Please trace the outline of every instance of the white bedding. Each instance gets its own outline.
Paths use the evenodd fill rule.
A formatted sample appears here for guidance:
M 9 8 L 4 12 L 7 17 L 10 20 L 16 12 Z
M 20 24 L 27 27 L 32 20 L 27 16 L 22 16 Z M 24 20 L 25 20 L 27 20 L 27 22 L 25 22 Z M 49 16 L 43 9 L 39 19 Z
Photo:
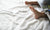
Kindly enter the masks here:
M 49 29 L 46 29 L 50 27 L 49 25 L 49 21 L 44 20 L 44 18 L 39 19 L 35 19 L 34 16 L 34 15 L 30 9 L 29 10 L 29 6 L 28 8 L 24 3 L 26 0 L 0 0 L 0 30 L 47 30 Z M 30 1 L 32 0 L 27 0 L 29 1 Z

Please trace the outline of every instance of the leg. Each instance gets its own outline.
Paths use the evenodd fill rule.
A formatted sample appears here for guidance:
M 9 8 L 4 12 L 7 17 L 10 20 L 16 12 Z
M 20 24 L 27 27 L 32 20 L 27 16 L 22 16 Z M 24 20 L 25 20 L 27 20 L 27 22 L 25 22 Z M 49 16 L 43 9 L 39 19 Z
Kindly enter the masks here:
M 40 6 L 37 1 L 32 1 L 30 2 L 26 1 L 25 4 L 28 5 L 36 5 L 40 7 Z
M 33 11 L 35 15 L 35 17 L 36 19 L 41 18 L 47 18 L 47 15 L 45 13 L 39 12 L 36 10 L 31 6 L 30 8 L 32 12 Z

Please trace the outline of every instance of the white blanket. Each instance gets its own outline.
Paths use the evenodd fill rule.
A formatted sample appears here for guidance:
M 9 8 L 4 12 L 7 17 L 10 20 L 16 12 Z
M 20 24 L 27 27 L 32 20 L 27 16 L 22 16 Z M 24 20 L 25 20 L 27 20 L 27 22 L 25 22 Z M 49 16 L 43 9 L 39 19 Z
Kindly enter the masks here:
M 44 19 L 44 18 L 39 19 L 35 19 L 34 16 L 34 15 L 30 9 L 28 8 L 30 7 L 28 7 L 24 4 L 25 0 L 20 0 L 22 1 L 18 0 L 0 0 L 1 1 L 0 4 L 0 30 L 48 30 L 48 27 L 50 29 L 49 21 L 45 20 Z M 17 2 L 16 3 L 16 1 L 17 1 Z M 20 2 L 19 3 L 19 1 L 20 1 Z

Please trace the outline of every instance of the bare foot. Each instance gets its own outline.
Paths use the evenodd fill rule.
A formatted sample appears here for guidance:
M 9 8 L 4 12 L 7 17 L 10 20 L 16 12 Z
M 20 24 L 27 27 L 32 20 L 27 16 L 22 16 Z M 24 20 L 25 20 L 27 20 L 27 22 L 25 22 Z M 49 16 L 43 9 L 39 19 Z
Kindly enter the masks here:
M 32 12 L 33 11 L 35 15 L 36 20 L 37 19 L 42 18 L 47 18 L 47 15 L 41 12 L 39 12 L 36 10 L 31 6 L 30 8 Z
M 41 12 L 39 12 L 36 10 L 31 6 L 30 8 L 32 12 L 33 11 L 35 15 L 35 17 L 36 19 L 41 18 L 48 18 L 46 14 Z M 31 4 L 38 5 L 38 6 L 40 5 L 36 2 L 30 2 L 26 1 L 25 4 L 28 5 L 33 5 Z

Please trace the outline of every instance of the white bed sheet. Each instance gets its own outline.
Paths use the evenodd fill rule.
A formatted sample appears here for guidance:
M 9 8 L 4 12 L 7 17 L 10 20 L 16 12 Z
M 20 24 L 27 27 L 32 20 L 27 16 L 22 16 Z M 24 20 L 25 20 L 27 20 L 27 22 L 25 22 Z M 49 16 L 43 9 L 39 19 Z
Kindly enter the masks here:
M 49 28 L 50 25 L 49 25 L 49 21 L 44 20 L 44 18 L 41 18 L 41 19 L 35 19 L 34 16 L 33 12 L 29 9 L 29 7 L 26 6 L 24 3 L 25 2 L 25 0 L 21 0 L 21 1 L 20 0 L 0 0 L 1 2 L 0 2 L 0 30 L 48 30 L 47 28 Z M 31 1 L 29 0 L 29 1 Z M 16 2 L 16 1 L 18 1 Z M 19 2 L 20 1 L 20 2 Z M 18 3 L 17 2 L 18 2 Z M 23 5 L 22 4 L 23 4 Z M 19 6 L 19 7 L 18 7 Z

